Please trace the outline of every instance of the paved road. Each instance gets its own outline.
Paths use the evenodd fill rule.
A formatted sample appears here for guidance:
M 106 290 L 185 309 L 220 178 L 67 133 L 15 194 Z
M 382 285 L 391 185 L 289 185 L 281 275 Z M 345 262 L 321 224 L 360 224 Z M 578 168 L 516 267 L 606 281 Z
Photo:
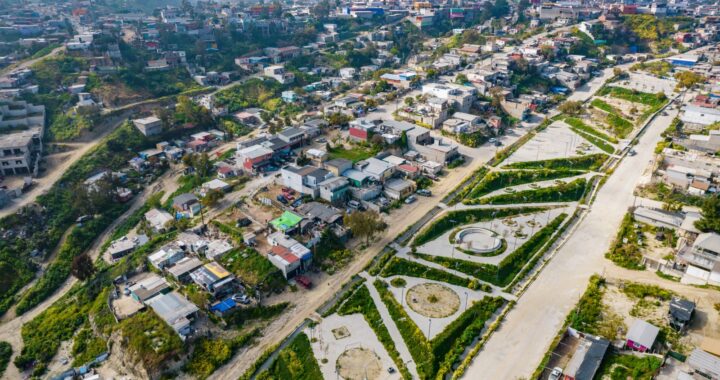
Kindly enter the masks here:
M 604 267 L 612 265 L 604 256 L 628 207 L 633 204 L 633 190 L 647 163 L 652 159 L 654 147 L 662 131 L 670 125 L 673 116 L 660 116 L 652 122 L 636 147 L 637 155 L 624 160 L 600 190 L 590 212 L 529 289 L 520 299 L 515 307 L 508 315 L 500 328 L 491 338 L 467 371 L 464 378 L 471 379 L 512 379 L 529 376 L 540 361 L 571 308 L 576 304 L 592 274 L 604 271 Z

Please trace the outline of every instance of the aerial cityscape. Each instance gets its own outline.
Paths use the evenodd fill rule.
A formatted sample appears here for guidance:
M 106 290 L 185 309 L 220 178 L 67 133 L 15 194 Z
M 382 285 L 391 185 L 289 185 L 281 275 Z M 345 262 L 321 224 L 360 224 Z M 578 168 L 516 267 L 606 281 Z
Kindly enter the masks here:
M 629 380 L 720 380 L 720 3 L 703 0 L 427 0 L 147 0 L 0 0 L 0 379 L 427 380 Z

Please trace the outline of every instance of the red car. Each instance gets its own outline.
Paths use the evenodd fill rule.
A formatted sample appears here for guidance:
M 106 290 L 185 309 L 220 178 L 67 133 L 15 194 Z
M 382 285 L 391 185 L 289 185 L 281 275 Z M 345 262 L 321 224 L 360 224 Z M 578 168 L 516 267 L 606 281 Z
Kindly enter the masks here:
M 306 289 L 310 289 L 312 287 L 312 283 L 310 279 L 308 277 L 301 275 L 299 275 L 295 277 L 295 281 L 300 285 Z

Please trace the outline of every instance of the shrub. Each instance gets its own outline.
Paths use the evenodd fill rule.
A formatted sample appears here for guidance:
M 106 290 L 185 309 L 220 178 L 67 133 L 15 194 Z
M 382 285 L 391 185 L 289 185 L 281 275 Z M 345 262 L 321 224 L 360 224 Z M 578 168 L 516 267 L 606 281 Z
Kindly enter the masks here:
M 602 153 L 594 154 L 576 157 L 554 159 L 537 161 L 519 162 L 507 165 L 504 167 L 511 169 L 554 169 L 552 170 L 569 169 L 594 171 L 600 168 L 608 158 L 608 156 Z
M 224 320 L 230 325 L 237 327 L 243 326 L 245 322 L 252 320 L 268 320 L 280 314 L 289 306 L 289 302 L 283 302 L 277 304 L 265 306 L 266 305 L 261 305 L 245 308 L 237 308 L 224 316 Z
M 572 170 L 559 170 L 555 171 L 551 170 L 520 170 L 516 171 L 496 171 L 489 174 L 479 183 L 472 190 L 468 195 L 469 198 L 477 198 L 494 191 L 506 187 L 554 179 L 570 177 L 582 174 L 582 171 Z
M 12 354 L 12 347 L 9 343 L 4 341 L 0 341 L 0 376 L 2 376 L 8 365 Z
M 251 340 L 260 335 L 259 329 L 255 329 L 250 332 L 231 339 L 217 339 L 201 338 L 195 343 L 193 351 L 185 367 L 185 371 L 201 379 L 207 378 L 218 368 L 229 361 L 238 349 L 248 344 Z
M 156 371 L 162 368 L 174 357 L 182 351 L 183 344 L 178 335 L 170 326 L 161 319 L 152 311 L 149 310 L 134 315 L 120 322 L 119 329 L 122 337 L 121 341 L 124 349 L 135 358 L 142 363 L 144 367 L 150 372 Z
M 642 255 L 640 251 L 640 246 L 638 242 L 639 236 L 635 226 L 634 218 L 628 212 L 625 216 L 621 224 L 617 235 L 611 247 L 610 251 L 606 253 L 605 257 L 609 259 L 619 266 L 627 269 L 638 270 L 642 270 L 646 267 L 642 263 Z
M 617 143 L 618 141 L 617 139 L 599 131 L 586 124 L 582 120 L 575 118 L 570 118 L 565 119 L 564 121 L 573 128 L 582 132 L 598 137 L 602 139 L 613 143 Z
M 101 354 L 107 351 L 107 344 L 106 340 L 96 336 L 90 328 L 83 328 L 75 335 L 72 348 L 73 362 L 72 366 L 77 367 L 86 364 L 94 359 Z
M 425 266 L 416 262 L 395 257 L 390 262 L 382 271 L 380 275 L 383 277 L 388 277 L 396 275 L 402 275 L 412 277 L 423 278 L 438 281 L 469 288 L 471 284 L 471 280 L 461 277 L 455 275 L 445 271 Z
M 587 188 L 588 182 L 585 178 L 579 178 L 569 183 L 537 189 L 525 190 L 507 194 L 502 194 L 490 197 L 464 201 L 465 204 L 509 204 L 530 203 L 553 202 L 564 202 L 577 201 L 581 199 Z
M 323 380 L 322 374 L 316 359 L 313 354 L 312 348 L 309 340 L 306 334 L 300 332 L 293 340 L 290 345 L 280 351 L 277 358 L 266 372 L 261 373 L 256 377 L 259 379 L 286 379 L 309 380 Z

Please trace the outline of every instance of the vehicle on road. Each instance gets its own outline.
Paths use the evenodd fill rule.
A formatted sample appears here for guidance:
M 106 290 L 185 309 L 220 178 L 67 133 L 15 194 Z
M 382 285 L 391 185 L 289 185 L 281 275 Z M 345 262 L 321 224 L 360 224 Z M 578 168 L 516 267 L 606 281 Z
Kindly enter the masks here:
M 432 192 L 430 190 L 426 189 L 420 189 L 416 191 L 417 194 L 422 196 L 426 196 L 427 197 L 432 196 Z
M 414 195 L 410 195 L 405 199 L 404 203 L 409 204 L 410 204 L 416 201 L 417 199 Z
M 547 378 L 550 380 L 559 380 L 563 374 L 562 370 L 563 369 L 559 367 L 555 367 L 551 372 L 550 376 Z
M 634 149 L 631 149 L 628 151 L 628 155 L 631 156 L 635 156 L 637 153 Z
M 308 289 L 312 288 L 312 282 L 308 277 L 301 275 L 299 275 L 295 277 L 296 284 L 297 283 L 306 289 Z
M 253 223 L 252 222 L 249 218 L 239 218 L 236 223 L 236 227 L 244 227 L 248 226 Z
M 280 203 L 287 204 L 289 203 L 287 198 L 286 197 L 282 195 L 278 195 L 276 198 Z

